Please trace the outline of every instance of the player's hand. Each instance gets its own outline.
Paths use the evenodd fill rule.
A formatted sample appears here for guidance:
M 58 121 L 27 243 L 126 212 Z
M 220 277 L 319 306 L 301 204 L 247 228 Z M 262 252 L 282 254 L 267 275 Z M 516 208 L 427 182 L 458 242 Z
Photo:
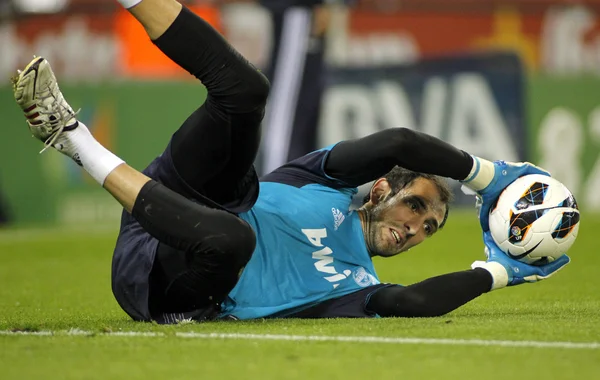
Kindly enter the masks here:
M 528 162 L 517 163 L 501 161 L 494 161 L 494 177 L 488 186 L 477 192 L 480 199 L 481 206 L 479 210 L 479 221 L 484 232 L 489 231 L 489 226 L 488 217 L 490 209 L 496 201 L 504 189 L 518 178 L 527 175 L 534 174 L 538 174 L 550 176 L 550 173 Z
M 541 265 L 537 265 L 527 264 L 511 258 L 498 247 L 491 236 L 490 232 L 483 233 L 485 248 L 485 253 L 487 257 L 487 261 L 477 261 L 472 264 L 472 268 L 480 267 L 489 270 L 495 280 L 491 290 L 507 286 L 512 286 L 524 283 L 534 283 L 550 277 L 561 269 L 571 261 L 568 255 L 564 254 L 555 261 Z

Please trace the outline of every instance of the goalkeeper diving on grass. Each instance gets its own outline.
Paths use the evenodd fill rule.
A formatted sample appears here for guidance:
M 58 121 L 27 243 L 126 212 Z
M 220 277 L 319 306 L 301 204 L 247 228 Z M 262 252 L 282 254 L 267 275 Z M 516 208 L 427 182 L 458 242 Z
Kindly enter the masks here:
M 260 143 L 261 125 L 269 93 L 269 81 L 233 48 L 209 24 L 175 0 L 119 0 L 142 25 L 157 49 L 201 81 L 209 95 L 173 134 L 164 151 L 140 173 L 100 144 L 81 121 L 62 95 L 48 61 L 42 57 L 34 58 L 13 80 L 15 98 L 24 113 L 31 133 L 48 147 L 65 154 L 82 167 L 124 207 L 112 263 L 112 290 L 119 305 L 133 320 L 169 323 L 192 319 L 198 321 L 220 319 L 356 317 L 426 317 L 443 315 L 492 290 L 548 278 L 570 261 L 566 254 L 551 263 L 535 267 L 510 258 L 493 243 L 485 215 L 504 188 L 517 178 L 527 174 L 548 174 L 529 163 L 492 162 L 468 154 L 434 137 L 405 128 L 390 128 L 356 140 L 343 141 L 289 162 L 259 179 L 253 165 Z M 458 180 L 478 194 L 483 202 L 480 219 L 488 261 L 476 261 L 471 269 L 438 276 L 407 286 L 380 282 L 372 262 L 374 256 L 392 257 L 413 248 L 437 234 L 446 225 L 452 194 L 443 177 Z M 360 185 L 374 181 L 362 207 L 351 211 L 351 201 Z M 145 128 L 171 128 L 167 125 L 149 125 Z

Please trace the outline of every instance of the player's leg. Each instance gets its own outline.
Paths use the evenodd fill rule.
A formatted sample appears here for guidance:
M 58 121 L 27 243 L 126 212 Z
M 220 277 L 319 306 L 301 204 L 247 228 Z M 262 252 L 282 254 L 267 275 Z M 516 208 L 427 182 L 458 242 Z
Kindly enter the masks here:
M 177 0 L 123 0 L 119 2 L 141 23 L 149 37 L 154 40 L 162 36 L 173 23 L 181 11 L 182 6 Z
M 161 3 L 169 0 L 143 0 L 140 4 L 130 9 L 131 14 L 142 23 L 156 46 L 180 66 L 202 81 L 208 91 L 207 101 L 186 120 L 174 135 L 160 163 L 161 181 L 177 192 L 211 205 L 228 203 L 257 189 L 244 185 L 256 179 L 252 166 L 259 145 L 260 127 L 269 87 L 268 82 L 262 74 L 228 44 L 210 25 L 184 7 L 168 27 L 156 20 L 156 12 L 161 13 Z M 227 228 L 225 235 L 232 240 L 246 241 L 245 249 L 234 252 L 218 249 L 207 243 L 182 251 L 162 239 L 158 246 L 152 275 L 153 295 L 152 300 L 158 303 L 156 309 L 166 311 L 186 311 L 194 307 L 203 307 L 208 301 L 221 301 L 236 283 L 238 274 L 249 258 L 254 247 L 253 237 Z M 135 216 L 138 209 L 137 203 L 132 210 Z M 138 207 L 142 214 L 146 207 Z M 245 222 L 239 220 L 240 225 L 247 226 Z M 211 239 L 220 237 L 211 233 Z
M 71 158 L 83 168 L 135 217 L 144 230 L 159 240 L 181 251 L 188 252 L 193 256 L 205 252 L 222 256 L 234 263 L 247 262 L 254 248 L 255 240 L 254 234 L 249 225 L 234 215 L 225 211 L 206 207 L 192 202 L 125 164 L 123 161 L 96 141 L 83 123 L 77 121 L 74 112 L 62 95 L 48 62 L 42 58 L 35 58 L 14 80 L 14 93 L 16 101 L 25 113 L 30 129 L 34 136 Z
M 195 191 L 221 204 L 226 204 L 244 190 L 242 184 L 254 173 L 252 168 L 258 149 L 260 138 L 260 126 L 269 89 L 268 81 L 259 71 L 226 42 L 224 38 L 206 22 L 186 8 L 173 6 L 174 0 L 144 0 L 128 10 L 143 25 L 156 46 L 173 61 L 199 79 L 206 86 L 208 93 L 207 101 L 190 116 L 174 135 L 166 152 L 170 157 L 178 175 Z M 167 22 L 157 21 L 156 15 L 162 13 L 165 8 L 174 13 L 176 9 L 182 9 L 169 26 L 165 28 Z M 186 196 L 194 196 L 181 189 Z
M 33 60 L 14 80 L 14 93 L 16 101 L 24 111 L 30 130 L 34 136 L 47 144 L 52 140 L 52 147 L 71 158 L 82 167 L 121 204 L 128 212 L 133 214 L 149 233 L 158 238 L 183 249 L 194 242 L 184 238 L 191 234 L 186 226 L 181 226 L 191 218 L 181 216 L 189 212 L 201 214 L 194 221 L 206 217 L 208 221 L 199 226 L 194 226 L 197 235 L 201 235 L 200 231 L 215 232 L 206 226 L 210 220 L 220 217 L 232 222 L 235 231 L 237 226 L 246 224 L 232 214 L 196 204 L 158 183 L 142 173 L 129 166 L 122 160 L 103 146 L 94 138 L 85 125 L 77 120 L 74 113 L 62 95 L 48 61 L 40 57 Z M 178 244 L 178 236 L 187 241 Z

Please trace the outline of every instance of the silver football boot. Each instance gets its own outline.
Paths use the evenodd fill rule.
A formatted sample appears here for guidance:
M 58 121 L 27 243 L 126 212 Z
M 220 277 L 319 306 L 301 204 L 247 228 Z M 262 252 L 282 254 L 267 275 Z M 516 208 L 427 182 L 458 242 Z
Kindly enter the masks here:
M 12 79 L 14 96 L 16 101 L 23 111 L 30 130 L 34 137 L 44 142 L 45 146 L 42 152 L 54 144 L 56 140 L 63 132 L 75 129 L 78 125 L 76 118 L 76 113 L 66 101 L 60 90 L 55 76 L 48 61 L 41 57 L 35 57 L 30 63 Z

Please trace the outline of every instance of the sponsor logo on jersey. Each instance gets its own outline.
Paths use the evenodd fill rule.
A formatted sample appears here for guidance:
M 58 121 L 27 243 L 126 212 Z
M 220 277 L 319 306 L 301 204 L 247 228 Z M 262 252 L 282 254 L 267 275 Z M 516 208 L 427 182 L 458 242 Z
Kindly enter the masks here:
M 320 229 L 302 229 L 302 231 L 313 246 L 321 248 L 312 253 L 312 259 L 317 260 L 314 264 L 316 271 L 329 275 L 322 278 L 331 283 L 334 289 L 339 286 L 339 282 L 346 279 L 352 274 L 351 270 L 346 269 L 341 274 L 337 271 L 334 265 L 333 250 L 323 244 L 322 240 L 327 237 L 327 232 L 325 228 Z

